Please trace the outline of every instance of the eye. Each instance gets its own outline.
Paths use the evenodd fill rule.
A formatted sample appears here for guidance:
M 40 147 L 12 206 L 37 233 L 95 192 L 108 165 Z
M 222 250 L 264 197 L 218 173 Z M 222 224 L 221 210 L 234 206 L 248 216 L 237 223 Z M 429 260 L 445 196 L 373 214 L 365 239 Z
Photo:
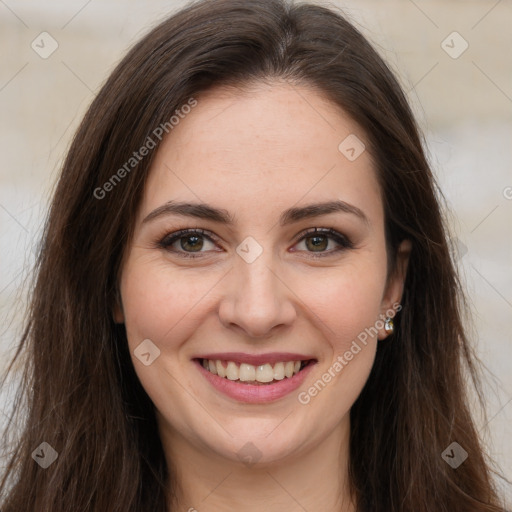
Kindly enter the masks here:
M 202 257 L 201 253 L 213 251 L 220 252 L 215 248 L 219 245 L 219 240 L 213 233 L 200 229 L 185 229 L 167 235 L 156 244 L 161 248 L 185 258 L 197 258 Z M 321 257 L 328 256 L 343 250 L 353 248 L 352 242 L 345 236 L 330 228 L 313 228 L 300 235 L 296 246 L 303 242 L 305 247 L 304 251 L 311 254 L 312 257 Z M 333 240 L 338 246 L 337 248 L 326 250 Z M 212 244 L 212 247 L 208 248 L 208 244 Z M 291 252 L 296 252 L 296 248 Z
M 300 235 L 299 244 L 303 242 L 307 252 L 318 254 L 312 254 L 313 257 L 319 257 L 328 256 L 343 250 L 353 248 L 353 243 L 345 236 L 330 228 L 314 228 Z M 338 245 L 338 247 L 330 250 L 326 250 L 332 240 Z
M 215 243 L 216 237 L 212 234 L 206 235 L 204 230 L 200 229 L 185 229 L 165 236 L 158 244 L 161 248 L 177 254 L 182 257 L 192 258 L 201 257 L 194 254 L 195 253 L 207 252 L 207 251 L 212 249 L 208 249 L 208 242 L 213 245 L 213 250 L 215 250 Z M 206 251 L 201 250 L 206 247 Z

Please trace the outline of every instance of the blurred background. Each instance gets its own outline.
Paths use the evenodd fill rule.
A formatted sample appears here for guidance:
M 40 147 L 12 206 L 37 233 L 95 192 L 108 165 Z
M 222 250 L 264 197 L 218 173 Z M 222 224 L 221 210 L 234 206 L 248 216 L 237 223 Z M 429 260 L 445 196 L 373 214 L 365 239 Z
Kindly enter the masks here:
M 452 240 L 472 309 L 475 348 L 487 367 L 485 385 L 488 418 L 478 415 L 478 425 L 490 453 L 508 479 L 512 479 L 512 47 L 512 3 L 508 0 L 387 0 L 315 2 L 327 6 L 337 6 L 367 36 L 398 75 L 424 131 L 428 153 L 449 207 L 448 221 L 454 234 Z M 47 0 L 0 0 L 0 275 L 0 373 L 14 354 L 24 315 L 27 285 L 48 204 L 65 152 L 83 114 L 111 70 L 133 43 L 164 17 L 186 3 L 180 0 Z M 11 387 L 5 386 L 0 392 L 0 422 L 4 420 L 11 402 Z M 512 489 L 498 482 L 507 495 L 512 497 Z

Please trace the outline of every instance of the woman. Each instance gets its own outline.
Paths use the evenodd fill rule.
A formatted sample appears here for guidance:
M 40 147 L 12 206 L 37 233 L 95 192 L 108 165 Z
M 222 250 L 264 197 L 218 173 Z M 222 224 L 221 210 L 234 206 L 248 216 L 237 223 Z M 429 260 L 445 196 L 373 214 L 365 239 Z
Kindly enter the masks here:
M 113 72 L 87 112 L 68 153 L 50 211 L 39 259 L 30 317 L 20 346 L 28 353 L 22 388 L 28 398 L 28 417 L 3 479 L 2 512 L 35 511 L 281 510 L 392 511 L 502 511 L 465 397 L 465 372 L 477 375 L 463 324 L 462 297 L 448 247 L 435 186 L 409 106 L 394 76 L 362 35 L 339 14 L 322 7 L 281 1 L 212 0 L 196 2 L 156 27 L 135 46 Z

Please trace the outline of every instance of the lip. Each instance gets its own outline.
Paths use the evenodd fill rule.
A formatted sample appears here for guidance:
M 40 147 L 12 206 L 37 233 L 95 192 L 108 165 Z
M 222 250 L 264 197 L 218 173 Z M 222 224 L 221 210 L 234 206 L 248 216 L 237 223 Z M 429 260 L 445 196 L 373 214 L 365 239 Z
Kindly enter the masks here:
M 200 359 L 193 360 L 199 371 L 216 390 L 231 398 L 241 402 L 257 404 L 273 402 L 288 395 L 294 391 L 302 384 L 317 362 L 316 360 L 306 366 L 291 378 L 285 378 L 272 384 L 260 385 L 254 385 L 237 382 L 215 375 L 204 368 L 201 363 Z M 286 361 L 293 359 L 284 359 Z M 267 358 L 265 361 L 270 362 Z M 228 360 L 234 361 L 232 358 Z M 228 354 L 223 354 L 224 357 Z M 280 359 L 277 361 L 284 361 Z
M 272 365 L 278 362 L 301 361 L 316 360 L 315 356 L 286 352 L 276 352 L 260 354 L 250 354 L 238 352 L 230 352 L 226 353 L 213 353 L 197 355 L 192 358 L 195 359 L 206 359 L 226 361 L 232 361 L 239 364 L 245 363 L 257 366 L 268 363 Z

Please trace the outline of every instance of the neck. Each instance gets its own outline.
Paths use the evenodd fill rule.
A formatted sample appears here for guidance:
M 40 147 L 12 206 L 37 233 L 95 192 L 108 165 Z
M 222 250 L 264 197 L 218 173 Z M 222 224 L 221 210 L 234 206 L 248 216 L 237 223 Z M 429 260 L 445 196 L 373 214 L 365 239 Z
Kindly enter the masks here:
M 274 512 L 286 510 L 290 512 L 316 512 L 355 512 L 356 508 L 350 497 L 348 473 L 350 423 L 347 416 L 322 444 L 279 461 L 251 465 L 200 449 L 191 443 L 159 418 L 160 431 L 170 473 L 177 479 L 177 495 L 170 499 L 172 511 L 222 512 L 239 509 L 249 512 Z

